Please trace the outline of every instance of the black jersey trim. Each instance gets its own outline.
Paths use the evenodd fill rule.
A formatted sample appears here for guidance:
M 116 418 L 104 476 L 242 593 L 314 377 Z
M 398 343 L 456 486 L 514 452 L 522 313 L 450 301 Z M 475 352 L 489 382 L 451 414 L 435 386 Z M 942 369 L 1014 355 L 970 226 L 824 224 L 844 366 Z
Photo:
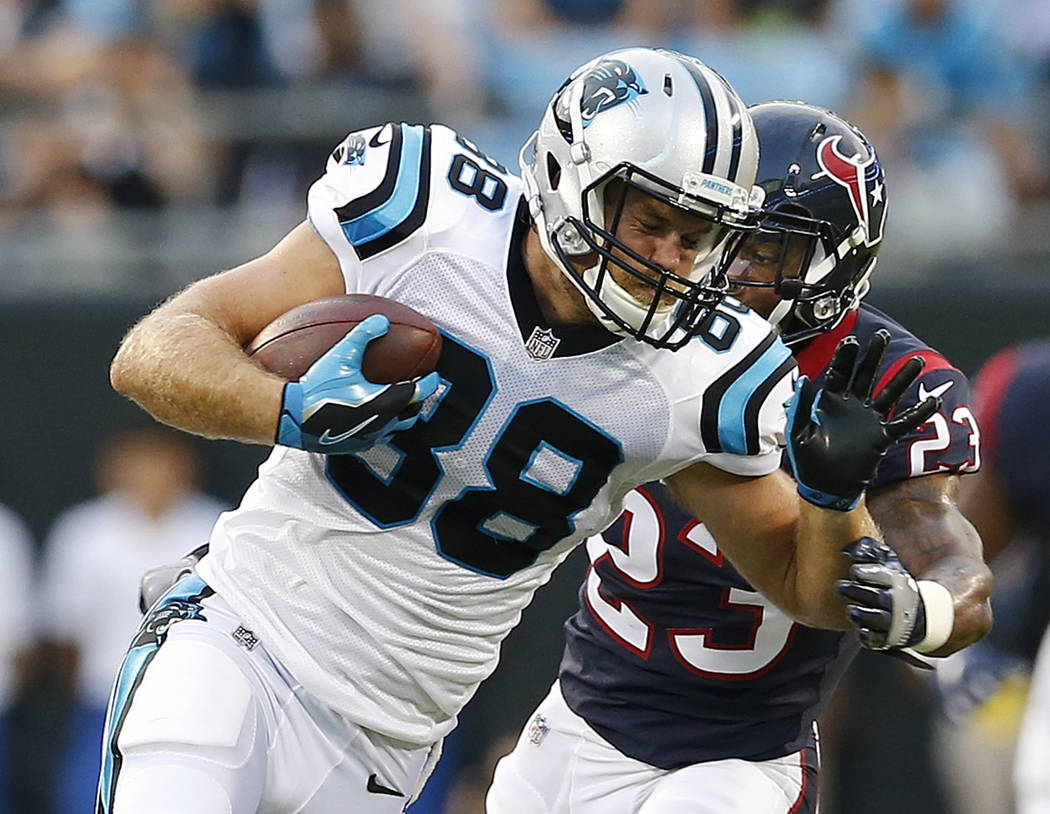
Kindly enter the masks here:
M 776 385 L 796 364 L 794 357 L 789 355 L 752 394 L 746 405 L 744 423 L 746 435 L 746 447 L 748 455 L 756 455 L 760 452 L 758 414 L 768 395 Z
M 358 256 L 363 261 L 405 240 L 423 224 L 426 219 L 429 201 L 431 166 L 431 131 L 428 125 L 422 128 L 422 144 L 418 168 L 413 168 L 418 175 L 418 187 L 415 202 L 407 217 L 394 227 L 375 238 L 353 246 Z M 402 177 L 396 179 L 395 187 L 406 180 Z M 404 176 L 413 169 L 409 169 L 399 175 Z
M 746 371 L 763 356 L 776 340 L 776 334 L 769 333 L 764 340 L 742 359 L 716 380 L 705 392 L 702 401 L 700 427 L 702 440 L 705 448 L 710 452 L 716 453 L 724 451 L 719 439 L 719 415 L 721 402 L 730 386 Z
M 618 336 L 597 325 L 560 325 L 554 328 L 548 324 L 543 315 L 524 261 L 524 243 L 531 225 L 526 200 L 522 198 L 518 205 L 506 263 L 508 291 L 514 315 L 523 343 L 527 342 L 535 329 L 550 330 L 559 341 L 552 358 L 575 356 L 597 351 L 621 341 L 623 337 Z
M 390 145 L 385 173 L 380 185 L 374 190 L 359 198 L 355 199 L 340 207 L 333 209 L 341 224 L 353 220 L 375 209 L 390 199 L 396 186 L 403 145 L 403 137 L 401 125 L 391 123 L 380 128 L 375 135 L 378 136 L 388 125 L 391 129 Z M 371 142 L 370 146 L 379 146 Z

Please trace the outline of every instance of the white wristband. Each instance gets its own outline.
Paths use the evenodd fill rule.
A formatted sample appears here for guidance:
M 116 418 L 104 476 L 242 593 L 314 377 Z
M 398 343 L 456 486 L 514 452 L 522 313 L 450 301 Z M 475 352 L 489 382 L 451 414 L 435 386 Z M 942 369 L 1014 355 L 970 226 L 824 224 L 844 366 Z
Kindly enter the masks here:
M 912 648 L 920 653 L 930 653 L 942 647 L 951 635 L 954 624 L 954 603 L 951 593 L 943 584 L 930 580 L 918 580 L 917 586 L 924 605 L 926 628 L 925 637 Z

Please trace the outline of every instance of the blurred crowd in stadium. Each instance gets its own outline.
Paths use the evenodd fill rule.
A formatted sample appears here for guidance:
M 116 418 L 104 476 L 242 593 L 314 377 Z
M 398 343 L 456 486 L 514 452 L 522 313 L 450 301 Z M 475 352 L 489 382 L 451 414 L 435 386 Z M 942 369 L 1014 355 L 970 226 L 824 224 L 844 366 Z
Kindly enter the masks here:
M 0 0 L 0 239 L 16 253 L 35 240 L 85 253 L 84 235 L 119 217 L 156 213 L 276 210 L 302 217 L 306 187 L 322 170 L 325 155 L 348 131 L 389 118 L 442 121 L 466 132 L 489 154 L 513 168 L 519 146 L 534 128 L 552 89 L 584 58 L 630 44 L 664 45 L 697 55 L 725 76 L 748 103 L 775 98 L 801 99 L 830 108 L 859 124 L 878 148 L 894 195 L 890 221 L 895 244 L 917 254 L 1029 245 L 1050 235 L 1050 2 L 1040 0 L 385 0 Z M 41 589 L 31 598 L 32 545 L 16 519 L 0 516 L 7 607 L 49 609 L 37 626 L 11 612 L 0 639 L 7 660 L 28 653 L 34 637 L 47 637 L 47 647 L 35 650 L 34 676 L 69 682 L 83 630 L 59 627 L 59 620 L 100 618 L 99 607 L 63 605 L 88 566 L 69 550 L 70 516 L 55 526 L 41 560 Z M 15 812 L 80 814 L 51 787 L 69 756 L 47 741 L 51 732 L 68 738 L 68 721 L 100 714 L 97 687 L 85 691 L 79 713 L 48 706 L 61 692 L 19 705 L 16 731 L 44 733 L 3 772 L 17 787 Z M 444 810 L 472 814 L 487 782 L 488 755 L 461 775 Z M 227 233 L 229 255 L 212 246 L 207 264 L 181 270 L 197 277 L 252 254 Z M 111 544 L 130 582 L 143 564 L 119 550 L 119 539 L 93 532 Z M 1 661 L 0 700 L 18 695 L 17 674 Z M 197 544 L 195 536 L 156 554 L 161 561 Z M 106 477 L 104 459 L 99 478 L 107 495 L 128 487 Z M 34 238 L 24 227 L 27 214 L 48 227 Z M 126 439 L 107 451 L 133 454 L 134 443 Z M 172 502 L 193 491 L 193 476 L 187 477 Z M 96 598 L 115 599 L 109 587 Z
M 363 122 L 375 93 L 388 95 L 405 118 L 431 117 L 474 134 L 479 145 L 510 166 L 550 92 L 583 56 L 627 44 L 664 45 L 699 55 L 723 74 L 749 104 L 771 98 L 798 98 L 823 105 L 858 123 L 880 149 L 891 175 L 899 218 L 967 243 L 991 240 L 1012 222 L 1018 206 L 1048 196 L 1046 121 L 1050 63 L 1050 7 L 1039 0 L 790 0 L 691 0 L 454 0 L 369 2 L 365 0 L 3 0 L 0 4 L 0 208 L 47 207 L 58 217 L 81 217 L 103 206 L 152 209 L 181 204 L 300 204 L 303 188 L 320 170 L 316 145 L 333 143 L 339 134 Z M 938 216 L 942 200 L 951 200 L 958 216 L 947 223 Z

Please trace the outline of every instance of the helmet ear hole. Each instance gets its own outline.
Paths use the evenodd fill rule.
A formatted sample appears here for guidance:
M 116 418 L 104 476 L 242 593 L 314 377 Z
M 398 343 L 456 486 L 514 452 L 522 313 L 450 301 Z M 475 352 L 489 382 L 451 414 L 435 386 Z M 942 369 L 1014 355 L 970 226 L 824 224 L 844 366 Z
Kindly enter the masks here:
M 561 175 L 561 168 L 556 158 L 551 152 L 547 152 L 546 157 L 546 168 L 549 186 L 552 191 L 557 190 Z

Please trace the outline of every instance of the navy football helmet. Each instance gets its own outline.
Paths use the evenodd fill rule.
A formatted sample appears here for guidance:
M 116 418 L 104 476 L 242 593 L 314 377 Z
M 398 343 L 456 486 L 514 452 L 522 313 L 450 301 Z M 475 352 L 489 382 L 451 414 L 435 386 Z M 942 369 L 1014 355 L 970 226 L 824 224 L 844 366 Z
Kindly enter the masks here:
M 759 230 L 739 237 L 729 251 L 732 258 L 728 271 L 731 286 L 738 292 L 746 285 L 770 289 L 778 298 L 767 316 L 789 345 L 833 329 L 867 292 L 883 234 L 886 209 L 885 176 L 874 149 L 858 128 L 831 112 L 802 103 L 777 101 L 757 104 L 749 108 L 759 138 L 760 154 L 757 182 L 766 194 Z

